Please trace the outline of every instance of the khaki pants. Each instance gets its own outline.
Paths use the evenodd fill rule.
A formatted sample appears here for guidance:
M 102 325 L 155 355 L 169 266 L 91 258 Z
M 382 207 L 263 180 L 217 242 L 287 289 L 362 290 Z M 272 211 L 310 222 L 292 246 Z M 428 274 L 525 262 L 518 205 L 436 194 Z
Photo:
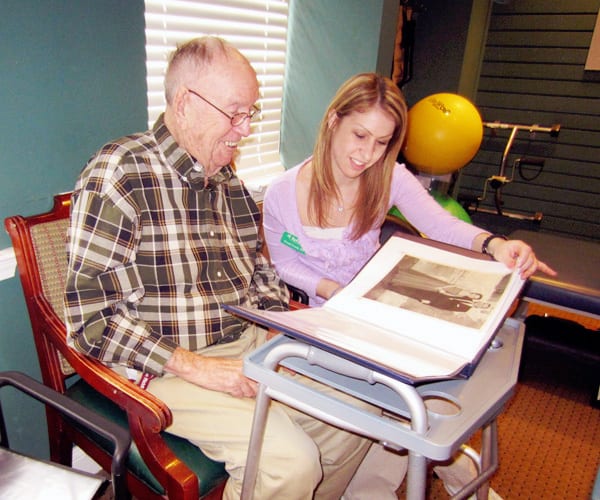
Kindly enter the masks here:
M 370 441 L 322 422 L 277 402 L 272 401 L 266 425 L 254 497 L 256 499 L 317 499 L 338 500 L 367 451 Z M 204 389 L 171 375 L 153 379 L 147 389 L 166 403 L 173 413 L 173 424 L 167 431 L 189 440 L 201 448 L 206 455 L 217 461 L 225 462 L 230 478 L 225 488 L 224 499 L 236 499 L 240 497 L 254 409 L 254 399 L 234 397 L 224 393 Z M 266 331 L 252 325 L 236 342 L 211 346 L 201 351 L 201 355 L 234 358 L 242 357 L 265 341 Z M 303 383 L 318 385 L 320 390 L 356 402 L 353 398 L 303 377 Z
M 400 486 L 406 475 L 408 467 L 408 456 L 406 451 L 402 452 L 389 451 L 378 443 L 373 443 L 363 461 L 356 472 L 343 495 L 343 500 L 397 500 L 396 491 Z M 462 453 L 457 453 L 453 459 L 447 464 L 434 466 L 434 470 L 443 482 L 445 487 L 450 494 L 454 494 L 477 475 L 477 470 L 472 460 Z

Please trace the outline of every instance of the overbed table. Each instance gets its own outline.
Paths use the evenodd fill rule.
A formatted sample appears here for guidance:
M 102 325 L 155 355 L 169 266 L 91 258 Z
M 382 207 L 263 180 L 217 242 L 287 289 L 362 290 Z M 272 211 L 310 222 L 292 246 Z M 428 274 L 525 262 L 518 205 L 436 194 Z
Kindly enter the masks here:
M 368 437 L 394 449 L 406 449 L 410 452 L 407 480 L 407 498 L 414 500 L 425 498 L 427 460 L 442 461 L 449 459 L 477 430 L 482 429 L 482 440 L 479 475 L 454 498 L 464 498 L 476 490 L 479 498 L 487 498 L 488 480 L 498 466 L 496 419 L 511 396 L 517 381 L 524 331 L 523 324 L 515 319 L 507 319 L 496 336 L 497 347 L 488 349 L 470 379 L 440 381 L 414 386 L 402 382 L 386 369 L 372 370 L 281 334 L 249 355 L 244 362 L 244 371 L 247 376 L 259 382 L 259 388 L 241 499 L 248 500 L 252 498 L 261 451 L 263 434 L 270 400 L 275 399 L 332 424 Z M 373 413 L 326 395 L 277 369 L 280 364 L 294 371 L 334 387 L 383 409 L 383 414 Z M 448 412 L 434 412 L 427 409 L 425 401 L 429 398 L 446 400 Z

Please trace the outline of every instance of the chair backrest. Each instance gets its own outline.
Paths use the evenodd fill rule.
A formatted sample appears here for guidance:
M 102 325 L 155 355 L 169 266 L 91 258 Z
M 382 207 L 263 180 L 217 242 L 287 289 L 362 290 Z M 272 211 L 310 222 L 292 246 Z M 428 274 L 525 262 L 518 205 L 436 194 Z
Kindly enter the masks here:
M 54 312 L 64 321 L 64 315 L 63 300 L 66 281 L 66 270 L 67 264 L 66 260 L 65 241 L 68 219 L 57 219 L 57 220 L 30 226 L 30 232 L 36 258 L 38 274 L 43 293 L 51 305 Z
M 66 328 L 64 328 L 64 316 L 63 297 L 66 279 L 66 232 L 69 218 L 70 200 L 70 193 L 62 193 L 54 197 L 54 204 L 51 210 L 41 214 L 25 217 L 19 215 L 10 217 L 5 220 L 5 227 L 11 238 L 17 262 L 25 299 L 27 305 L 44 382 L 60 392 L 64 392 L 64 379 L 75 372 L 67 361 L 46 341 L 42 332 L 48 322 L 61 325 L 66 339 Z

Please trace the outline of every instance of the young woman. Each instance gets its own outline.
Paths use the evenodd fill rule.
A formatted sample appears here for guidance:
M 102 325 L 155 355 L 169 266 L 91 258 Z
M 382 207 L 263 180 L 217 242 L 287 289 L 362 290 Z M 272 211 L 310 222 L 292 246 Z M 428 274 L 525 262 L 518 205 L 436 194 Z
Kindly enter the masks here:
M 524 279 L 538 270 L 555 275 L 545 263 L 538 261 L 532 249 L 522 241 L 505 239 L 457 219 L 445 210 L 434 200 L 405 166 L 396 162 L 405 134 L 407 122 L 407 108 L 401 92 L 391 80 L 373 73 L 363 73 L 352 77 L 341 86 L 324 114 L 312 156 L 299 165 L 287 171 L 270 185 L 264 200 L 264 227 L 266 240 L 272 261 L 282 278 L 288 283 L 303 290 L 308 294 L 311 305 L 319 305 L 345 286 L 378 248 L 381 225 L 388 210 L 395 205 L 412 225 L 429 238 L 487 253 L 511 268 L 517 268 Z M 383 459 L 388 465 L 396 461 L 379 447 L 371 447 L 377 458 L 368 454 L 357 475 L 374 478 L 384 468 Z M 397 477 L 386 482 L 378 478 L 370 484 L 369 498 L 396 498 L 395 491 L 399 484 Z M 344 499 L 359 498 L 358 494 L 347 490 Z M 372 490 L 377 486 L 388 489 L 387 493 Z M 393 473 L 399 475 L 396 462 Z
M 522 241 L 504 239 L 453 217 L 432 198 L 405 166 L 396 162 L 406 130 L 407 112 L 405 101 L 397 86 L 389 79 L 372 73 L 363 73 L 350 78 L 338 91 L 323 117 L 313 155 L 301 164 L 289 170 L 270 185 L 264 201 L 264 224 L 266 240 L 273 263 L 285 281 L 305 291 L 313 305 L 322 303 L 348 282 L 379 247 L 380 226 L 388 210 L 395 204 L 412 225 L 427 237 L 478 251 L 485 251 L 511 268 L 516 266 L 525 279 L 538 270 L 554 274 L 549 267 L 537 260 L 531 248 Z

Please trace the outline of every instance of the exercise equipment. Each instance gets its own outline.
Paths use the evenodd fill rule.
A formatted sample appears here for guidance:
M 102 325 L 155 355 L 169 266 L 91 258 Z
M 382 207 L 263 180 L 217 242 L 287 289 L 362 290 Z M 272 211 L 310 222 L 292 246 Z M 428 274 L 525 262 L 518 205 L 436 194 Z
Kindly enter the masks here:
M 500 164 L 498 174 L 488 177 L 485 182 L 482 195 L 476 198 L 477 204 L 485 199 L 487 194 L 488 186 L 494 190 L 494 202 L 497 214 L 517 218 L 537 221 L 541 220 L 542 214 L 537 212 L 531 216 L 526 216 L 519 214 L 511 214 L 505 213 L 503 209 L 502 192 L 503 187 L 514 180 L 515 173 L 515 169 L 519 170 L 519 175 L 523 180 L 530 181 L 534 180 L 541 172 L 544 166 L 545 160 L 542 158 L 537 158 L 525 156 L 517 158 L 514 162 L 512 166 L 510 177 L 506 175 L 508 160 L 509 155 L 517 134 L 521 131 L 527 131 L 531 136 L 537 132 L 548 133 L 552 137 L 557 137 L 560 131 L 561 125 L 555 124 L 549 127 L 541 126 L 536 124 L 528 125 L 507 123 L 496 121 L 492 122 L 484 122 L 484 127 L 492 129 L 492 133 L 498 130 L 511 130 L 506 143 Z M 527 165 L 539 168 L 538 173 L 533 176 L 528 177 L 523 174 L 523 167 Z
M 449 93 L 437 93 L 424 98 L 411 107 L 408 114 L 408 123 L 406 139 L 403 149 L 403 154 L 407 162 L 420 172 L 432 175 L 444 175 L 455 171 L 466 165 L 475 155 L 480 147 L 483 136 L 483 123 L 478 110 L 468 99 L 457 94 Z

